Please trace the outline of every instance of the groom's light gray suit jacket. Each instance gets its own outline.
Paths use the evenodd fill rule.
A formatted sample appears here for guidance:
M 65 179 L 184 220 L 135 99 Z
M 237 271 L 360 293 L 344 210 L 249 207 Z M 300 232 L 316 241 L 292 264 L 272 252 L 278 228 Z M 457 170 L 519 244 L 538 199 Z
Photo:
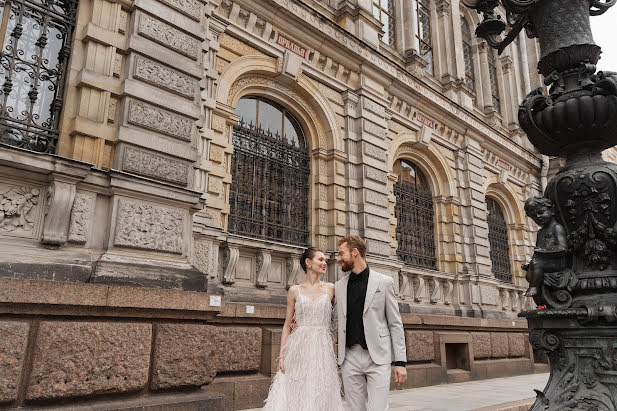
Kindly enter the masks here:
M 394 291 L 394 284 L 392 278 L 370 269 L 363 312 L 363 320 L 366 343 L 370 355 L 374 363 L 378 365 L 389 364 L 394 361 L 406 361 L 406 349 L 403 325 Z M 338 363 L 342 366 L 345 356 L 347 305 L 347 287 L 349 279 L 349 274 L 335 283 L 336 312 L 338 323 Z

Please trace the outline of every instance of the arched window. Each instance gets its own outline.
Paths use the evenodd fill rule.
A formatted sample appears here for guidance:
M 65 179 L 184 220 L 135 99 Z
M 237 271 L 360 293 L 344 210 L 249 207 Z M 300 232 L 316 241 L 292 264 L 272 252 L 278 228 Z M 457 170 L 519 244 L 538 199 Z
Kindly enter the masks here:
M 428 63 L 426 70 L 430 75 L 434 74 L 433 63 L 433 55 L 431 31 L 431 17 L 429 0 L 414 0 L 413 3 L 416 10 L 417 32 L 417 37 L 419 44 L 419 48 L 418 48 L 420 56 Z
M 465 83 L 471 90 L 475 90 L 475 77 L 473 63 L 473 55 L 471 43 L 472 39 L 471 31 L 467 21 L 464 17 L 461 17 L 462 27 L 462 34 L 463 52 L 465 68 Z
M 494 52 L 492 49 L 488 49 L 487 56 L 489 68 L 489 73 L 491 89 L 493 107 L 497 113 L 501 113 L 500 106 L 500 102 L 498 85 L 496 65 Z
M 396 236 L 398 243 L 397 255 L 406 263 L 413 266 L 431 269 L 436 269 L 433 208 L 432 194 L 425 176 L 413 163 L 405 160 L 398 160 L 394 166 L 394 171 L 398 176 L 398 180 L 394 187 L 394 193 L 396 197 L 395 216 L 397 220 Z
M 487 209 L 488 233 L 490 248 L 490 256 L 492 264 L 492 272 L 497 280 L 507 282 L 512 282 L 508 240 L 507 227 L 503 212 L 498 204 L 494 199 L 487 197 L 486 199 Z
M 233 128 L 232 182 L 230 192 L 230 209 L 228 229 L 230 233 L 301 246 L 307 246 L 309 238 L 308 205 L 310 163 L 307 143 L 300 125 L 287 110 L 275 103 L 259 97 L 245 97 L 238 102 L 235 112 L 241 119 Z
M 55 1 L 40 1 L 8 0 L 1 2 L 0 15 L 0 78 L 3 83 L 0 89 L 0 142 L 35 151 L 51 153 L 55 153 L 59 132 L 59 125 L 67 68 L 76 16 L 77 0 Z
M 373 16 L 379 20 L 383 27 L 384 33 L 382 41 L 394 48 L 395 36 L 395 19 L 394 0 L 373 0 Z

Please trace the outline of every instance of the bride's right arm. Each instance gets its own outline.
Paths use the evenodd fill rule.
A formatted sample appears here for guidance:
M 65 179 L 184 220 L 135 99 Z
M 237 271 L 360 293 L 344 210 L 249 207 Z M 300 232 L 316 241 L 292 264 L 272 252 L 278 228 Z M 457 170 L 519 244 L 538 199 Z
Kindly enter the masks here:
M 297 286 L 295 285 L 289 288 L 287 296 L 287 305 L 285 322 L 282 331 L 279 358 L 279 369 L 284 373 L 285 371 L 283 366 L 284 354 L 285 354 L 284 350 L 286 342 L 288 338 L 291 333 L 291 324 L 292 324 L 295 312 L 295 304 L 296 298 L 298 294 Z

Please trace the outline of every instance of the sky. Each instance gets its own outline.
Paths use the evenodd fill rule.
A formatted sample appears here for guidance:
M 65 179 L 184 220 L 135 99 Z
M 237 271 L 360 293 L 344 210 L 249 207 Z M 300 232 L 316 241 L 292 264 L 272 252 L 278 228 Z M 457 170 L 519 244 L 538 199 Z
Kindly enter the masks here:
M 617 44 L 614 40 L 615 36 L 614 34 L 617 30 L 615 26 L 617 23 L 617 5 L 615 5 L 602 15 L 598 16 L 592 16 L 591 19 L 592 31 L 595 43 L 602 48 L 601 58 L 597 64 L 598 70 L 613 71 L 617 71 Z

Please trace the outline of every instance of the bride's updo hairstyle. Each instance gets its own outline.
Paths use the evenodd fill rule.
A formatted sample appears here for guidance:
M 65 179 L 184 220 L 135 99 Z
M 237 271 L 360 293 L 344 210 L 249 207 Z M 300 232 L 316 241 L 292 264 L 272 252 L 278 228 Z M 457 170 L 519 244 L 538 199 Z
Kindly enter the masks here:
M 305 273 L 307 270 L 306 263 L 306 259 L 312 260 L 316 253 L 321 252 L 323 251 L 319 249 L 314 247 L 308 247 L 303 253 L 300 258 L 300 264 Z

